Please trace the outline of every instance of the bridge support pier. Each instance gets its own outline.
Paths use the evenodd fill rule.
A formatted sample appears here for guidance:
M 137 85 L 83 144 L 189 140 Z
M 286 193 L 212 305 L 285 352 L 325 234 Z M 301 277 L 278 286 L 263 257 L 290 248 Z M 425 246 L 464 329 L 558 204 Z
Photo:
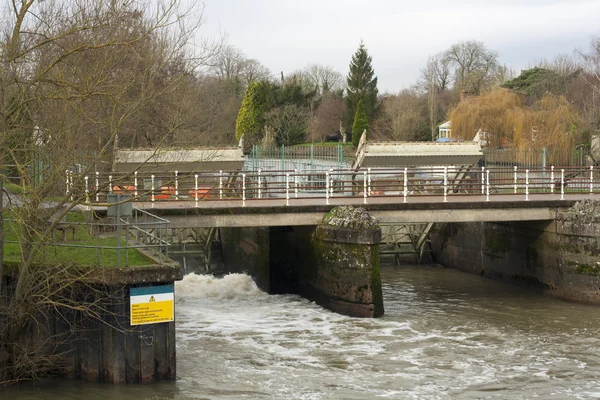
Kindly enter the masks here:
M 260 288 L 270 293 L 282 294 L 293 293 L 312 300 L 326 308 L 338 313 L 355 317 L 379 317 L 384 313 L 379 268 L 379 243 L 381 239 L 381 229 L 371 214 L 360 208 L 339 207 L 332 210 L 318 227 L 308 226 L 258 228 L 220 228 L 226 272 L 246 272 L 254 278 Z
M 312 268 L 308 268 L 301 289 L 306 297 L 311 298 L 326 308 L 339 313 L 355 317 L 381 317 L 384 312 L 379 265 L 379 243 L 381 239 L 381 229 L 371 214 L 360 208 L 346 207 L 337 207 L 330 212 L 316 229 L 312 239 L 316 262 Z

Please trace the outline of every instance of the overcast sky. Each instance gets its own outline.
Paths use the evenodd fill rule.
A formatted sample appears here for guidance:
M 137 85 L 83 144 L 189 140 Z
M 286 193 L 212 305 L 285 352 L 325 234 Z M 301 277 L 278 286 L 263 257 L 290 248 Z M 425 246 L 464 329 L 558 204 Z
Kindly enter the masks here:
M 497 51 L 500 61 L 519 72 L 541 58 L 551 58 L 562 53 L 572 54 L 575 49 L 586 50 L 591 36 L 599 35 L 600 0 L 367 0 L 205 0 L 203 35 L 212 35 L 226 31 L 230 43 L 244 51 L 248 57 L 257 59 L 274 73 L 290 73 L 310 63 L 330 65 L 346 76 L 351 57 L 362 39 L 372 57 L 375 72 L 379 79 L 379 93 L 387 92 L 394 93 L 415 83 L 429 56 L 444 50 L 457 42 L 474 39 L 484 42 L 488 49 Z

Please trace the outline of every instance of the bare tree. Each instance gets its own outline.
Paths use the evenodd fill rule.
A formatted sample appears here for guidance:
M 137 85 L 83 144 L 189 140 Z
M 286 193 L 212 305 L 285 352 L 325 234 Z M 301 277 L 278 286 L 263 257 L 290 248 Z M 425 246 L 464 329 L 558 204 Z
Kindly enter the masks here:
M 257 60 L 248 58 L 244 52 L 230 44 L 225 44 L 219 50 L 211 59 L 209 71 L 217 77 L 223 80 L 232 80 L 236 82 L 240 85 L 240 92 L 243 92 L 248 85 L 254 81 L 270 80 L 272 74 L 268 68 L 263 65 Z
M 440 53 L 429 57 L 426 67 L 421 70 L 421 77 L 418 84 L 421 90 L 425 91 L 429 91 L 432 86 L 436 87 L 438 91 L 444 91 L 449 89 L 452 78 L 451 58 L 450 58 L 444 53 Z
M 583 66 L 581 64 L 578 60 L 571 56 L 567 54 L 560 54 L 549 60 L 547 59 L 542 59 L 535 64 L 535 66 L 553 71 L 557 73 L 562 76 L 569 76 L 574 74 L 581 70 Z
M 344 86 L 344 82 L 343 75 L 337 71 L 334 70 L 333 67 L 327 65 L 311 64 L 304 68 L 303 72 L 315 88 L 316 88 L 319 95 L 329 92 L 335 92 L 343 90 Z
M 478 41 L 465 41 L 454 45 L 444 54 L 451 62 L 454 69 L 455 84 L 457 88 L 471 94 L 479 94 L 493 78 L 498 64 L 497 57 L 497 53 L 487 50 L 484 44 Z
M 310 120 L 309 129 L 309 137 L 312 142 L 325 140 L 326 136 L 332 134 L 342 126 L 342 121 L 344 110 L 344 106 L 342 98 L 329 93 L 324 95 L 318 107 Z
M 451 59 L 442 52 L 429 58 L 426 66 L 421 72 L 421 78 L 418 83 L 418 88 L 427 95 L 429 111 L 429 120 L 431 140 L 435 140 L 436 131 L 439 120 L 439 105 L 438 94 L 448 90 L 452 76 L 451 73 Z
M 82 302 L 75 290 L 91 270 L 68 266 L 48 256 L 47 247 L 55 227 L 64 216 L 77 205 L 88 201 L 87 195 L 73 198 L 64 194 L 65 171 L 77 163 L 88 173 L 110 164 L 113 149 L 120 141 L 138 144 L 143 136 L 148 144 L 157 147 L 183 127 L 188 116 L 178 97 L 197 64 L 208 58 L 207 47 L 188 47 L 195 35 L 196 24 L 190 27 L 186 23 L 200 4 L 183 7 L 178 0 L 141 1 L 85 0 L 16 0 L 2 11 L 2 49 L 0 55 L 0 248 L 4 249 L 5 207 L 4 189 L 8 164 L 19 174 L 17 182 L 23 189 L 18 204 L 9 210 L 17 228 L 11 228 L 17 239 L 20 259 L 11 272 L 11 296 L 2 285 L 4 258 L 0 249 L 0 382 L 37 379 L 56 368 L 58 339 L 44 325 L 48 314 L 58 312 L 66 324 L 72 323 L 69 312 L 77 312 L 96 319 L 103 312 L 96 302 Z M 44 160 L 43 176 L 36 176 L 31 165 Z M 56 197 L 52 203 L 46 200 L 49 195 Z M 102 287 L 93 290 L 102 294 Z
M 407 141 L 424 140 L 429 136 L 428 111 L 428 99 L 420 94 L 414 89 L 409 89 L 401 92 L 397 95 L 389 96 L 384 97 L 381 101 L 381 112 L 373 127 L 373 133 L 376 138 L 383 140 Z

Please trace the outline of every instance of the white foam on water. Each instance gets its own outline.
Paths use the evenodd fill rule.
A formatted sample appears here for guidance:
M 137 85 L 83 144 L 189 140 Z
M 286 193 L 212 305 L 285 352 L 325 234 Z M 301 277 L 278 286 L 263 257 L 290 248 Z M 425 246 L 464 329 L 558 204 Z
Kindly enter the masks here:
M 230 274 L 220 278 L 215 277 L 211 275 L 202 275 L 191 273 L 184 276 L 183 280 L 175 283 L 175 288 L 176 298 L 188 297 L 195 298 L 210 298 L 229 299 L 241 296 L 258 296 L 264 294 L 257 286 L 250 276 L 243 274 Z
M 502 394 L 498 398 L 513 398 L 526 391 L 533 397 L 539 394 L 544 397 L 552 386 L 547 382 L 563 382 L 581 378 L 562 372 L 571 369 L 581 371 L 587 360 L 584 355 L 572 359 L 567 348 L 553 340 L 560 336 L 550 331 L 533 332 L 522 330 L 516 334 L 510 326 L 499 323 L 497 318 L 479 320 L 468 313 L 475 312 L 485 316 L 485 307 L 468 308 L 463 302 L 439 301 L 433 306 L 427 297 L 401 293 L 394 299 L 392 312 L 382 319 L 355 319 L 333 313 L 295 295 L 269 295 L 259 290 L 249 276 L 239 273 L 220 278 L 189 274 L 176 287 L 177 308 L 178 372 L 184 384 L 182 392 L 192 395 L 187 388 L 210 387 L 242 392 L 250 387 L 256 392 L 250 398 L 283 398 L 316 399 L 383 397 L 388 398 L 481 398 L 496 392 Z M 599 343 L 596 338 L 588 333 L 581 340 L 578 349 Z M 579 391 L 594 392 L 593 384 L 583 385 L 578 380 Z M 210 398 L 237 398 L 241 396 L 221 394 Z M 583 368 L 586 381 L 593 372 Z M 454 313 L 445 313 L 445 307 Z M 565 336 L 565 342 L 574 340 Z

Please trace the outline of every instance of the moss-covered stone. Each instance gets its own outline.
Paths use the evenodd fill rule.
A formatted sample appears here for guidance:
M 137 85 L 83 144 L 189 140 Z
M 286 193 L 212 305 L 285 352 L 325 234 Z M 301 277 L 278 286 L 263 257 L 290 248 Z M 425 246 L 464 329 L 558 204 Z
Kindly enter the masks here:
M 316 260 L 312 273 L 304 275 L 307 280 L 308 291 L 317 302 L 327 308 L 346 315 L 358 317 L 377 317 L 384 314 L 379 265 L 379 241 L 381 237 L 381 231 L 375 219 L 365 210 L 348 207 L 338 207 L 330 212 L 324 219 L 323 223 L 318 226 L 311 240 Z

